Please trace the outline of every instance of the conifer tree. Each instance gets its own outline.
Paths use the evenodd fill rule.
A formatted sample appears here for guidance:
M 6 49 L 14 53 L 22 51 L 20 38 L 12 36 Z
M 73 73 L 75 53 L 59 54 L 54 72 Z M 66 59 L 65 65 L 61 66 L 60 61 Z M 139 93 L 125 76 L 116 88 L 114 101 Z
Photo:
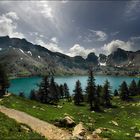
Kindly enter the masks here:
M 29 98 L 32 100 L 36 100 L 36 95 L 35 90 L 31 90 Z
M 97 97 L 96 88 L 95 81 L 92 69 L 89 70 L 89 74 L 86 90 L 87 95 L 89 106 L 90 104 L 90 110 L 96 109 L 95 110 L 98 108 L 99 108 L 97 104 Z
M 75 105 L 80 105 L 81 102 L 83 102 L 83 97 L 81 85 L 80 81 L 78 80 L 76 83 L 74 91 L 74 101 Z
M 59 100 L 59 93 L 57 93 L 57 88 L 56 84 L 54 80 L 54 79 L 53 75 L 51 78 L 50 85 L 50 97 L 51 101 L 50 99 L 51 103 L 57 103 Z
M 137 95 L 137 85 L 135 81 L 136 80 L 132 80 L 132 81 L 129 87 L 129 93 L 132 97 L 133 96 Z
M 97 85 L 96 92 L 97 95 L 96 99 L 99 105 L 100 105 L 104 102 L 103 101 L 102 97 L 103 99 L 102 94 L 102 86 L 101 85 Z
M 25 96 L 24 92 L 20 92 L 19 95 L 20 97 L 25 98 Z
M 66 83 L 64 83 L 64 92 L 65 98 L 69 100 L 70 98 L 69 88 L 68 87 Z
M 104 105 L 107 107 L 111 106 L 111 101 L 110 88 L 110 84 L 108 80 L 106 80 L 104 85 L 103 88 L 103 95 L 104 101 Z
M 120 89 L 120 98 L 123 100 L 128 100 L 129 98 L 129 92 L 128 87 L 126 82 L 124 81 L 121 85 L 119 91 Z
M 59 100 L 61 98 L 60 87 L 57 83 L 56 85 L 56 90 L 58 91 L 56 91 L 58 95 Z
M 137 84 L 137 95 L 140 95 L 140 79 Z
M 119 95 L 118 90 L 115 89 L 114 92 L 114 96 L 118 96 Z
M 9 82 L 8 77 L 4 68 L 3 65 L 0 64 L 0 97 L 2 97 L 5 93 L 7 89 L 9 86 Z
M 60 86 L 60 95 L 63 100 L 64 97 L 64 88 L 62 84 Z
M 50 88 L 49 90 L 50 86 L 50 83 L 49 78 L 50 77 L 46 76 L 42 79 L 42 81 L 39 86 L 39 90 L 37 94 L 37 98 L 36 96 L 37 100 L 38 100 L 43 103 L 49 103 L 50 99 L 49 95 L 50 93 Z

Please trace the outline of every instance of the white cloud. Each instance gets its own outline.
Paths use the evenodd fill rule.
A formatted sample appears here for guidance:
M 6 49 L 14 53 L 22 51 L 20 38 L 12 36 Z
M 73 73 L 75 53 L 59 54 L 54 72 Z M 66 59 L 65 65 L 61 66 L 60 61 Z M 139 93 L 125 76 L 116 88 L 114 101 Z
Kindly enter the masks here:
M 140 36 L 137 36 L 129 38 L 133 41 L 135 41 L 140 40 Z
M 57 43 L 53 42 L 52 43 L 52 39 L 47 43 L 46 43 L 42 40 L 39 38 L 37 38 L 35 42 L 39 45 L 41 45 L 41 46 L 46 48 L 53 52 L 59 52 L 67 55 L 72 57 L 77 56 L 83 56 L 81 57 L 86 58 L 88 54 L 92 52 L 96 52 L 94 48 L 92 49 L 86 49 L 78 44 L 76 44 L 66 52 L 65 52 L 59 47 Z
M 81 57 L 86 58 L 89 53 L 94 52 L 95 52 L 95 49 L 86 49 L 78 44 L 76 44 L 71 48 L 70 48 L 68 53 L 66 54 L 72 57 L 77 56 L 83 56 Z
M 69 2 L 69 0 L 61 0 L 61 4 L 62 2 L 64 4 Z
M 133 36 L 135 37 L 131 37 L 130 40 L 131 41 L 133 46 L 133 50 L 131 51 L 135 51 L 140 50 L 140 36 Z
M 105 41 L 107 38 L 107 34 L 105 32 L 101 31 L 93 31 L 93 33 L 95 33 L 98 41 Z
M 42 35 L 38 35 L 42 38 L 44 38 L 44 35 L 40 34 Z
M 97 41 L 103 41 L 107 40 L 108 35 L 104 32 L 100 30 L 94 31 L 96 30 L 89 30 L 88 35 L 86 35 L 84 41 L 88 42 Z
M 135 11 L 138 6 L 139 8 L 139 1 L 135 0 L 131 0 L 133 1 L 129 1 L 126 7 L 126 12 L 125 10 L 126 14 L 131 14 L 131 12 Z
M 1 12 L 6 11 L 7 11 L 8 8 L 11 11 L 15 11 L 18 15 L 20 18 L 21 19 L 17 22 L 21 23 L 22 22 L 24 24 L 20 24 L 20 28 L 28 37 L 28 33 L 26 32 L 31 31 L 31 32 L 35 31 L 38 32 L 46 37 L 47 36 L 49 36 L 50 39 L 50 36 L 55 34 L 55 36 L 63 36 L 64 31 L 65 33 L 65 34 L 70 31 L 71 31 L 72 28 L 70 28 L 71 24 L 70 19 L 69 17 L 65 17 L 65 13 L 60 10 L 61 9 L 63 9 L 60 7 L 66 4 L 63 4 L 59 1 L 48 1 L 42 0 L 36 1 L 36 0 L 34 1 L 17 1 L 11 2 L 13 1 L 3 2 L 5 1 L 1 2 L 0 3 Z M 30 36 L 29 38 L 31 38 Z M 2 10 L 3 9 L 5 10 Z
M 50 18 L 50 19 L 54 17 L 52 8 L 50 7 L 47 1 L 40 1 L 36 3 L 38 8 L 40 9 L 40 13 L 44 15 L 44 17 L 49 18 Z
M 0 16 L 0 36 L 4 36 L 9 35 L 11 37 L 24 38 L 24 35 L 21 33 L 16 31 L 17 27 L 16 20 L 19 19 L 17 15 L 15 14 L 17 13 L 11 12 L 1 15 Z
M 126 16 L 128 20 L 135 20 L 138 16 L 139 18 L 138 14 L 139 15 L 138 13 L 140 13 L 140 9 L 139 11 L 140 7 L 140 1 L 138 0 L 130 0 L 132 1 L 128 1 L 128 2 L 125 9 L 124 16 Z
M 115 36 L 121 32 L 117 31 L 110 34 L 113 36 Z
M 133 43 L 129 41 L 125 42 L 120 40 L 112 40 L 110 43 L 106 44 L 102 47 L 102 50 L 107 54 L 109 54 L 117 50 L 117 48 L 120 48 L 128 51 L 132 50 L 132 47 Z
M 46 48 L 53 52 L 59 52 L 63 53 L 63 51 L 57 46 L 59 45 L 53 42 L 46 43 L 41 40 L 42 39 L 37 38 L 35 42 L 39 45 L 41 45 L 41 46 Z
M 18 20 L 19 18 L 15 12 L 9 12 L 5 14 L 7 15 L 6 16 L 15 20 Z
M 58 39 L 56 37 L 52 37 L 51 40 L 52 42 L 57 44 L 58 43 Z

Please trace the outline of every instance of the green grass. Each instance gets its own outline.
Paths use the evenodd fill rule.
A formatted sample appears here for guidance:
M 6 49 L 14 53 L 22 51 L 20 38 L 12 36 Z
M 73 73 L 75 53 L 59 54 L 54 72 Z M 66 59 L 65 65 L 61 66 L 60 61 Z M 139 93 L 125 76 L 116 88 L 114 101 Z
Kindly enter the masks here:
M 3 140 L 41 140 L 45 139 L 38 134 L 32 131 L 31 128 L 30 128 L 27 126 L 26 125 L 17 123 L 16 121 L 7 117 L 7 116 L 0 112 L 0 139 Z M 21 125 L 29 129 L 28 133 L 22 126 L 21 128 Z
M 106 108 L 106 112 L 98 113 L 94 113 L 90 112 L 88 108 L 89 108 L 87 104 L 84 105 L 86 106 L 76 106 L 72 104 L 74 103 L 62 101 L 58 103 L 64 107 L 61 109 L 54 107 L 56 106 L 42 104 L 35 101 L 33 101 L 12 95 L 13 96 L 5 97 L 1 104 L 7 107 L 12 108 L 23 111 L 31 115 L 41 119 L 45 121 L 53 123 L 56 119 L 63 118 L 65 113 L 70 114 L 68 115 L 73 116 L 76 123 L 83 122 L 88 130 L 92 132 L 93 131 L 97 128 L 102 127 L 110 129 L 108 130 L 110 131 L 105 131 L 101 134 L 104 138 L 105 137 L 109 138 L 113 140 L 133 140 L 134 138 L 135 133 L 139 133 L 140 131 L 140 105 L 137 100 L 137 102 L 123 102 L 116 98 L 113 99 L 113 104 L 117 106 L 117 108 L 107 109 Z M 113 120 L 117 122 L 119 126 L 115 126 L 115 125 L 109 122 Z M 136 127 L 134 129 L 130 128 L 132 127 Z M 129 135 L 126 134 L 129 133 Z M 139 98 L 140 98 L 140 97 L 136 97 Z M 135 105 L 138 104 L 137 106 Z

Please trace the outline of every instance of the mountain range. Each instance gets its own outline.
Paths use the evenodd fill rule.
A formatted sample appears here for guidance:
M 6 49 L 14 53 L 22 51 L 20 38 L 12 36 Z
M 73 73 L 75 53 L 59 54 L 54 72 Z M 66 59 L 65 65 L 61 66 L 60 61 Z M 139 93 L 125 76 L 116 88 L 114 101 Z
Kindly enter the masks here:
M 57 52 L 52 52 L 46 48 L 42 46 L 33 44 L 29 42 L 25 39 L 13 38 L 9 38 L 9 36 L 3 36 L 5 37 L 0 37 L 0 63 L 3 63 L 5 66 L 9 75 L 18 77 L 20 76 L 24 76 L 41 75 L 50 72 L 57 75 L 68 74 L 86 74 L 90 66 L 92 66 L 95 72 L 95 73 L 104 74 L 112 74 L 119 75 L 117 74 L 126 75 L 139 75 L 140 73 L 140 50 L 135 52 L 130 51 L 126 51 L 119 48 L 118 49 L 107 56 L 103 54 L 99 54 L 99 56 L 98 56 L 93 52 L 89 53 L 88 55 L 86 59 L 85 59 L 80 56 L 71 57 L 61 53 Z

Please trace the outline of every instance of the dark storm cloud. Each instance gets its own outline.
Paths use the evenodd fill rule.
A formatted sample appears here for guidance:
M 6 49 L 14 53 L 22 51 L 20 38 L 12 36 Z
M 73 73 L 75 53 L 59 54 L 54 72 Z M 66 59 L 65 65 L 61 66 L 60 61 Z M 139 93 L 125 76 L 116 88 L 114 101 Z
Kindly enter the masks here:
M 70 1 L 66 0 L 64 1 L 2 1 L 0 3 L 0 24 L 0 29 L 1 35 L 9 35 L 12 37 L 24 37 L 31 42 L 40 44 L 44 46 L 53 51 L 57 51 L 65 53 L 73 56 L 79 52 L 83 56 L 87 55 L 90 51 L 94 51 L 97 53 L 101 53 L 102 51 L 106 51 L 106 53 L 110 53 L 110 50 L 113 50 L 115 46 L 121 47 L 127 50 L 136 50 L 140 49 L 139 44 L 140 29 L 138 28 L 140 23 L 140 9 L 140 1 Z M 14 15 L 18 17 L 18 19 L 13 19 Z M 6 14 L 12 13 L 11 17 Z

